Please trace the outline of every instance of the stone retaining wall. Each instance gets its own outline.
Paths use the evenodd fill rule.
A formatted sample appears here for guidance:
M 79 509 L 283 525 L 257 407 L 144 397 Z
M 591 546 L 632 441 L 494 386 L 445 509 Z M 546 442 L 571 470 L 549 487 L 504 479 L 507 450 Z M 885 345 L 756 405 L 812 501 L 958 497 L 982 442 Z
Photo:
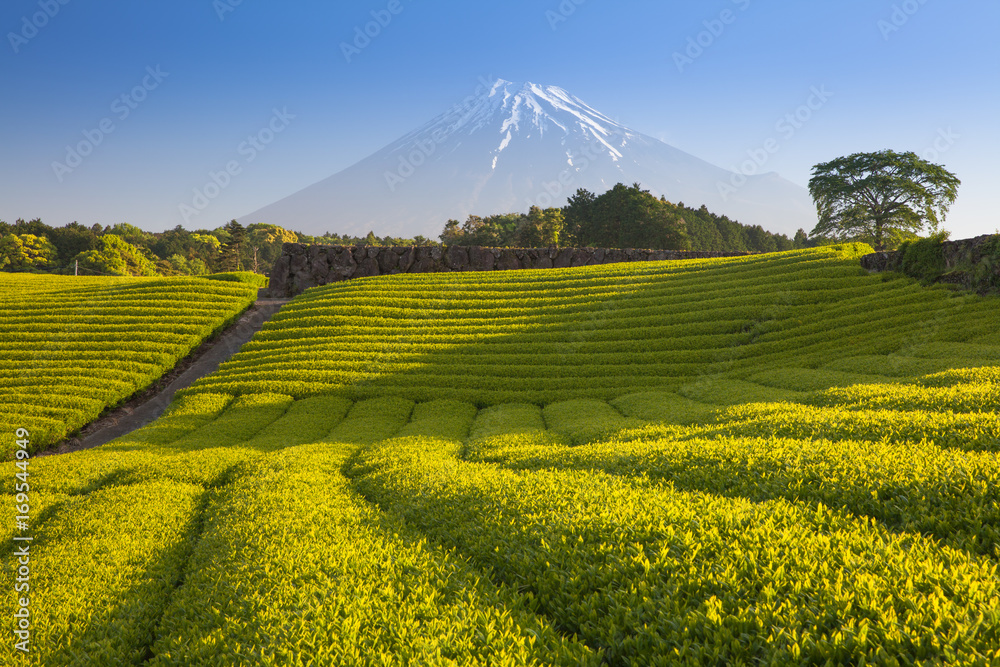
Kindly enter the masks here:
M 973 238 L 955 241 L 945 241 L 942 245 L 942 251 L 945 263 L 945 272 L 951 271 L 962 265 L 974 265 L 980 263 L 984 256 L 984 250 L 988 255 L 991 250 L 987 244 L 995 239 L 997 235 L 985 235 Z M 871 272 L 895 271 L 900 270 L 902 255 L 900 251 L 875 252 L 864 256 L 860 260 L 863 268 Z
M 277 298 L 294 297 L 309 288 L 350 279 L 388 274 L 463 271 L 482 271 L 557 268 L 628 262 L 697 259 L 742 256 L 752 253 L 704 252 L 624 249 L 566 248 L 515 249 L 451 246 L 403 247 L 349 246 L 329 246 L 286 243 L 281 256 L 274 265 L 270 279 L 270 295 Z

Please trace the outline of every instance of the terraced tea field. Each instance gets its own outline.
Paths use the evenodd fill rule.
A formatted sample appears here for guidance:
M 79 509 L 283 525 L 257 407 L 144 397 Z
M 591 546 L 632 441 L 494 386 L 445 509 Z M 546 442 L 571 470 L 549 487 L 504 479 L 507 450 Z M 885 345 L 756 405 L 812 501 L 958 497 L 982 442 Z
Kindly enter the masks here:
M 313 289 L 287 306 L 229 363 L 183 392 L 163 419 L 96 450 L 30 461 L 32 651 L 23 664 L 693 664 L 994 664 L 1000 661 L 1000 494 L 998 490 L 1000 309 L 996 300 L 861 272 L 856 258 L 868 248 L 848 246 L 735 259 L 607 266 L 533 272 L 389 276 Z M 15 479 L 13 467 L 3 478 L 3 589 L 14 590 Z M 16 604 L 9 594 L 0 613 L 11 619 Z M 14 663 L 12 642 L 5 643 L 0 660 Z
M 19 427 L 29 428 L 35 448 L 44 448 L 97 418 L 104 410 L 147 388 L 211 335 L 231 322 L 256 299 L 256 289 L 243 283 L 198 279 L 150 279 L 78 277 L 0 273 L 0 429 L 9 434 Z M 0 457 L 7 459 L 13 452 L 13 444 L 7 439 L 0 448 Z

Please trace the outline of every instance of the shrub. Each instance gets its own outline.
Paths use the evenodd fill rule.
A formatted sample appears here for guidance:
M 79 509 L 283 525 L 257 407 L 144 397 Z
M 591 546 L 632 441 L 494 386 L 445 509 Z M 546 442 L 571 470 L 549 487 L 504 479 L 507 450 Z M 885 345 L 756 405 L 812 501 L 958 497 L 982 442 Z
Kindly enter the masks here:
M 918 279 L 925 284 L 930 284 L 938 280 L 944 273 L 946 266 L 942 247 L 948 236 L 948 232 L 940 232 L 929 237 L 913 241 L 906 241 L 901 245 L 899 250 L 901 254 L 900 267 L 903 272 L 910 276 Z
M 230 282 L 237 282 L 247 284 L 260 289 L 268 287 L 269 283 L 269 278 L 263 275 L 242 271 L 240 272 L 229 272 L 210 274 L 199 277 L 205 278 L 203 279 Z

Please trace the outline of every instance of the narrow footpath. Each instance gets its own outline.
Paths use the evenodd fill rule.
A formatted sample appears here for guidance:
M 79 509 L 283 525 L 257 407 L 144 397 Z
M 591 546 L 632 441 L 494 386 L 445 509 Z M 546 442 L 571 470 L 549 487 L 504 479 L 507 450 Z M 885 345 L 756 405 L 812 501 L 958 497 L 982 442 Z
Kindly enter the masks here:
M 156 420 L 170 404 L 176 392 L 189 386 L 199 379 L 215 371 L 224 362 L 231 358 L 247 342 L 290 300 L 259 297 L 257 301 L 243 314 L 239 320 L 214 339 L 204 344 L 165 375 L 155 386 L 83 428 L 76 436 L 67 439 L 46 452 L 39 452 L 35 456 L 61 454 L 93 448 L 130 433 Z

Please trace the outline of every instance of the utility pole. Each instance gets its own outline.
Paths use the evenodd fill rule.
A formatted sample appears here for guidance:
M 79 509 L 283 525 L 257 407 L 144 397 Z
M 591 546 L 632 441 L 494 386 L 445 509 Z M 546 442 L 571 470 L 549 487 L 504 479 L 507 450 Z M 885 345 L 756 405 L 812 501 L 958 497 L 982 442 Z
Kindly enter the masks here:
M 75 260 L 75 264 L 74 273 L 75 276 L 78 276 L 78 260 Z

